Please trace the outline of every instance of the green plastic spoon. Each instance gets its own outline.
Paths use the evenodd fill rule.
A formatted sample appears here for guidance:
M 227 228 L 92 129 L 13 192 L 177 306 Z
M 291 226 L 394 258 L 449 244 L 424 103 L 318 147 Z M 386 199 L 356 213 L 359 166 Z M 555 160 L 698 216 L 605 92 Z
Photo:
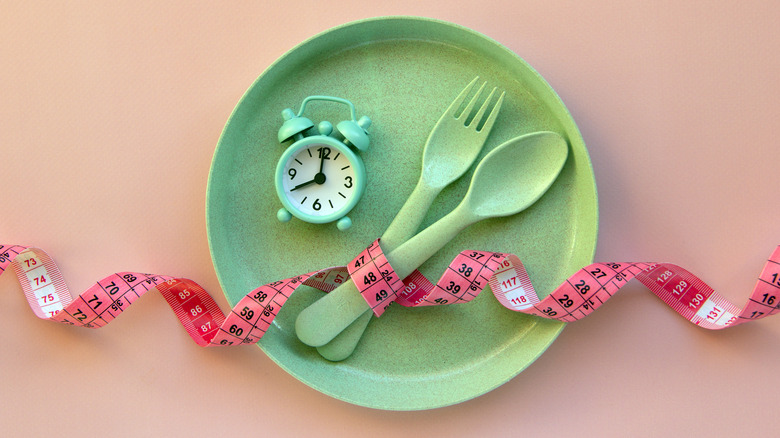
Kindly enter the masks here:
M 483 219 L 513 215 L 529 207 L 544 194 L 556 179 L 566 160 L 568 153 L 568 145 L 562 137 L 552 132 L 537 132 L 512 139 L 496 148 L 484 157 L 475 170 L 469 189 L 461 203 L 451 212 L 394 250 L 386 254 L 386 258 L 400 278 L 405 278 L 450 241 L 455 236 L 468 226 Z M 340 300 L 317 301 L 302 311 L 296 322 L 296 331 L 300 340 L 309 345 L 318 347 L 327 344 L 359 317 L 370 310 L 364 299 L 357 293 L 339 295 Z

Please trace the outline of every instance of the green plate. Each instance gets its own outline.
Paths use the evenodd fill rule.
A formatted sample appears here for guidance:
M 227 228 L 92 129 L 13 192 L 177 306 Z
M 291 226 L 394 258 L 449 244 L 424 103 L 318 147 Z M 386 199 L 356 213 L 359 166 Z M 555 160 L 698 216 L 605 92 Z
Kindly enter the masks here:
M 593 172 L 583 140 L 566 107 L 544 79 L 511 51 L 481 34 L 450 23 L 415 17 L 385 17 L 355 22 L 333 28 L 302 43 L 277 60 L 252 84 L 229 118 L 214 154 L 207 192 L 207 223 L 209 244 L 218 279 L 231 306 L 259 285 L 347 262 L 383 233 L 413 187 L 420 173 L 422 150 L 429 131 L 460 90 L 476 75 L 506 90 L 506 100 L 483 154 L 512 137 L 539 130 L 558 131 L 569 143 L 571 153 L 559 179 L 540 201 L 520 215 L 485 221 L 468 228 L 420 269 L 435 281 L 458 251 L 472 249 L 515 253 L 523 260 L 538 291 L 545 296 L 578 269 L 592 261 L 597 235 L 597 197 Z M 297 379 L 324 393 L 357 405 L 393 410 L 421 410 L 455 404 L 494 389 L 526 368 L 555 340 L 565 324 L 513 312 L 499 305 L 488 289 L 469 304 L 412 309 L 393 306 L 381 318 L 372 321 L 358 349 L 347 361 L 331 363 L 297 340 L 293 324 L 299 311 L 322 295 L 320 291 L 303 287 L 293 294 L 259 344 L 266 354 Z M 314 225 L 296 219 L 282 224 L 275 217 L 280 204 L 273 187 L 275 165 L 285 148 L 276 141 L 283 108 L 299 108 L 304 97 L 317 93 L 351 99 L 359 114 L 371 116 L 371 146 L 363 154 L 369 182 L 365 195 L 352 212 L 353 228 L 340 233 L 334 224 Z M 440 194 L 426 218 L 426 226 L 457 206 L 469 183 L 470 172 Z M 307 107 L 307 116 L 316 123 L 324 119 L 336 123 L 349 114 L 342 106 L 324 103 Z

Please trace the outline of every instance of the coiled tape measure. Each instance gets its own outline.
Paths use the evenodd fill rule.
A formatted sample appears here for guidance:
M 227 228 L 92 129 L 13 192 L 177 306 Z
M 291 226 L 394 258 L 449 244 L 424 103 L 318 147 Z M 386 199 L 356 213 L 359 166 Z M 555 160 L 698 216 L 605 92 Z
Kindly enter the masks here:
M 88 328 L 99 328 L 109 323 L 145 293 L 156 289 L 161 293 L 189 335 L 199 346 L 224 346 L 256 343 L 264 334 L 290 295 L 303 283 L 328 293 L 351 277 L 377 317 L 393 302 L 409 307 L 428 305 L 445 305 L 468 302 L 488 285 L 501 305 L 511 310 L 566 322 L 576 321 L 592 313 L 634 277 L 684 318 L 706 329 L 721 329 L 764 318 L 780 312 L 780 245 L 770 255 L 746 304 L 741 308 L 731 303 L 696 276 L 679 266 L 668 263 L 594 263 L 579 270 L 543 299 L 539 298 L 521 261 L 513 254 L 465 250 L 456 257 L 435 285 L 417 271 L 400 281 L 386 260 L 378 239 L 346 266 L 327 268 L 263 285 L 249 292 L 225 315 L 210 295 L 194 281 L 170 276 L 129 272 L 119 272 L 102 279 L 75 298 L 71 294 L 58 267 L 43 249 L 18 245 L 0 245 L 0 276 L 10 265 L 16 274 L 30 306 L 38 318 Z

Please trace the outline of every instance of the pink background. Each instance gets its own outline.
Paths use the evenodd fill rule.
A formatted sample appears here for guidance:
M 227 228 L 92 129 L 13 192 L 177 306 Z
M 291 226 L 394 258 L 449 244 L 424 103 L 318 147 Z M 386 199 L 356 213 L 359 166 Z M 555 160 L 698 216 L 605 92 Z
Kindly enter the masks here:
M 126 269 L 195 278 L 227 309 L 209 257 L 204 214 L 205 190 L 212 153 L 226 119 L 244 91 L 269 64 L 300 41 L 343 22 L 379 15 L 420 15 L 452 21 L 488 35 L 519 54 L 546 78 L 570 109 L 590 151 L 600 195 L 600 235 L 596 261 L 669 261 L 690 269 L 739 306 L 743 305 L 767 256 L 780 241 L 777 138 L 780 89 L 780 7 L 774 2 L 622 2 L 511 1 L 477 2 L 394 0 L 390 1 L 292 2 L 66 2 L 0 2 L 0 243 L 42 246 L 57 260 L 72 290 L 80 292 L 105 275 Z M 435 411 L 404 413 L 371 410 L 332 399 L 302 384 L 272 363 L 259 348 L 201 349 L 191 342 L 159 295 L 145 296 L 118 320 L 99 331 L 79 330 L 38 320 L 28 308 L 15 276 L 0 276 L 0 431 L 3 435 L 134 436 L 155 432 L 167 435 L 298 436 L 388 435 L 451 436 L 461 435 L 722 436 L 770 436 L 779 428 L 777 370 L 780 359 L 780 317 L 720 332 L 709 332 L 687 323 L 636 282 L 592 316 L 570 326 L 538 361 L 506 385 L 471 401 Z

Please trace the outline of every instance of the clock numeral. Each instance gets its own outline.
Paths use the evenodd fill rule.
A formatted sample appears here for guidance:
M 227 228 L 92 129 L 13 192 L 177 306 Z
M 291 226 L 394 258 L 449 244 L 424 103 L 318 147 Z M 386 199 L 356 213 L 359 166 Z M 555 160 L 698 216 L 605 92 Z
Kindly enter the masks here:
M 351 188 L 353 185 L 352 177 L 350 176 L 346 176 L 345 179 L 346 183 L 343 185 L 347 188 Z

